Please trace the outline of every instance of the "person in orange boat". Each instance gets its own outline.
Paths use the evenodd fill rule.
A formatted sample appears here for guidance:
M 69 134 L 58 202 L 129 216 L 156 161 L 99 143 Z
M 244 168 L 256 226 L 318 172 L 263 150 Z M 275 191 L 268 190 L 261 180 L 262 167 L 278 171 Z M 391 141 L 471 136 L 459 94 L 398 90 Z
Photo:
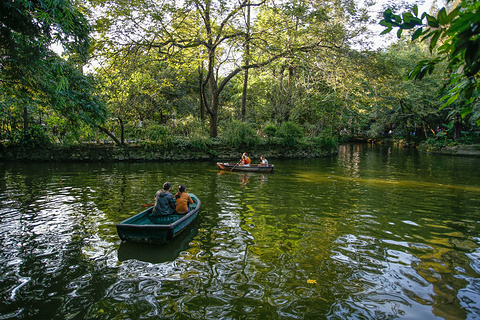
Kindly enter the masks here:
M 243 153 L 241 163 L 244 166 L 249 166 L 251 162 L 251 160 L 247 155 L 246 153 Z
M 263 156 L 265 155 L 261 155 L 260 160 L 261 160 L 260 165 L 263 166 L 268 166 L 268 160 Z
M 184 214 L 189 212 L 190 211 L 189 206 L 189 204 L 193 204 L 193 201 L 190 196 L 186 191 L 186 187 L 184 185 L 180 185 L 176 194 L 175 193 L 176 205 L 176 212 L 180 214 Z

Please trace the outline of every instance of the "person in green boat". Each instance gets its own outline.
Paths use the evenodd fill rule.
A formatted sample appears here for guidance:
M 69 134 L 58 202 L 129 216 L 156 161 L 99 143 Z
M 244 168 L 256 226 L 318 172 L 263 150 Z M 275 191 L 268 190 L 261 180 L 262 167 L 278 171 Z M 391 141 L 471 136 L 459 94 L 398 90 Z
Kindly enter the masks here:
M 176 207 L 176 203 L 173 196 L 170 192 L 171 186 L 171 182 L 165 182 L 162 189 L 156 192 L 155 197 L 155 202 L 154 207 L 152 213 L 154 215 L 169 215 L 175 212 Z
M 176 194 L 175 193 L 176 205 L 176 212 L 180 214 L 184 214 L 190 211 L 189 208 L 189 204 L 193 204 L 193 201 L 190 196 L 186 191 L 186 187 L 184 185 L 180 185 Z

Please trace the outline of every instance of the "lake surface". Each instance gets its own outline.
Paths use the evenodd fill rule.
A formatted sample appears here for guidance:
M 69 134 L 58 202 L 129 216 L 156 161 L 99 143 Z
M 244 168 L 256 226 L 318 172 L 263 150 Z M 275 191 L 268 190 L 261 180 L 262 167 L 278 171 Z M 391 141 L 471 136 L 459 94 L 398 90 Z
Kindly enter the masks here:
M 423 319 L 480 319 L 480 159 L 430 155 L 400 148 L 365 145 L 344 145 L 336 156 L 309 160 L 269 160 L 277 166 L 273 174 L 218 172 L 214 162 L 127 163 L 0 163 L 0 319 Z M 115 229 L 117 223 L 143 210 L 142 204 L 153 202 L 153 195 L 166 180 L 176 186 L 184 184 L 203 201 L 196 223 L 168 245 L 137 245 L 121 242 Z

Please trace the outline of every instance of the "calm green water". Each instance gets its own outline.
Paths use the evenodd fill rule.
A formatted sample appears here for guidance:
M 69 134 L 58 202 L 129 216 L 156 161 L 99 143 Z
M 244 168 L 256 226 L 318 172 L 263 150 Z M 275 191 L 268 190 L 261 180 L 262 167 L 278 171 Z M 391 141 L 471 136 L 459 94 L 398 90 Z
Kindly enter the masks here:
M 213 162 L 81 164 L 9 163 L 0 165 L 0 319 L 359 319 L 480 319 L 480 159 L 434 156 L 396 148 L 349 145 L 342 146 L 335 157 L 310 160 L 269 160 L 277 166 L 274 174 L 250 174 L 219 172 Z M 121 243 L 116 232 L 115 224 L 142 210 L 142 204 L 152 202 L 154 194 L 167 179 L 175 185 L 184 184 L 203 201 L 200 215 L 193 226 L 168 245 L 147 246 Z

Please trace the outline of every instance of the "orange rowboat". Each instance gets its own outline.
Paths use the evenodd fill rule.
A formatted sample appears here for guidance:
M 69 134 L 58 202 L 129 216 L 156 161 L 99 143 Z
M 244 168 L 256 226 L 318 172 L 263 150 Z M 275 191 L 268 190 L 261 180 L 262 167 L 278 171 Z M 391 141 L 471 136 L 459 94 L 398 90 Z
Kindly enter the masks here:
M 237 163 L 238 164 L 230 163 L 223 163 L 217 162 L 217 166 L 220 170 L 235 171 L 259 172 L 261 172 L 268 173 L 273 172 L 274 166 L 275 165 L 270 165 L 264 166 L 262 165 L 252 164 L 248 166 L 244 166 Z

